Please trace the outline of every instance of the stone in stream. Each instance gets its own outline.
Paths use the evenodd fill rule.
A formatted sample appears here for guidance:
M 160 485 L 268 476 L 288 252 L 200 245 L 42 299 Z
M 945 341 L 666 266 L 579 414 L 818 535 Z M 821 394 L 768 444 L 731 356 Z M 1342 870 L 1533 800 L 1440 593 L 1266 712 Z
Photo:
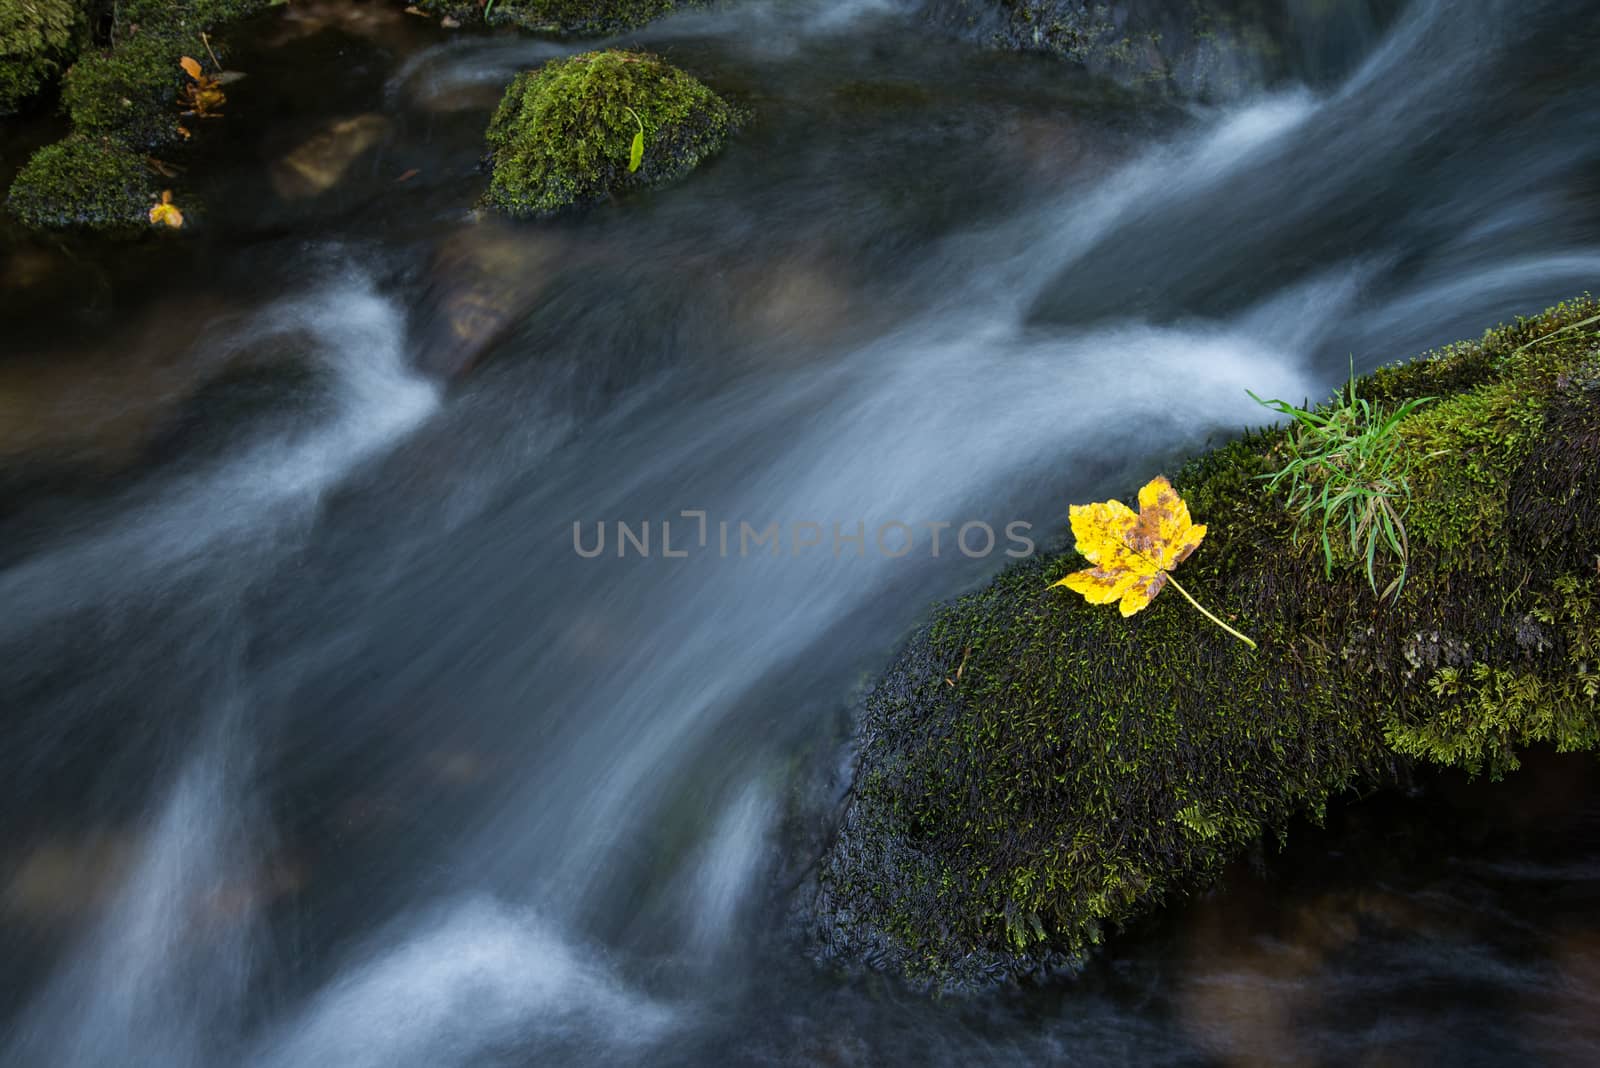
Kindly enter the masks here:
M 1594 666 L 1600 643 L 1600 363 L 1593 327 L 1600 305 L 1586 297 L 1403 366 L 1385 367 L 1357 384 L 1361 398 L 1391 412 L 1408 398 L 1436 398 L 1408 415 L 1391 438 L 1409 482 L 1407 582 L 1395 597 L 1379 597 L 1358 556 L 1337 539 L 1330 575 L 1320 541 L 1264 483 L 1290 455 L 1283 426 L 1211 450 L 1175 473 L 1174 483 L 1209 534 L 1184 567 L 1183 584 L 1260 643 L 1252 650 L 1170 598 L 1131 618 L 1049 586 L 1084 563 L 1076 551 L 1041 556 L 1012 566 L 986 588 L 946 606 L 912 639 L 864 699 L 858 728 L 859 756 L 847 809 L 799 907 L 826 960 L 878 966 L 936 986 L 976 985 L 1071 966 L 1115 928 L 1214 878 L 1227 862 L 1301 813 L 1319 814 L 1349 788 L 1382 785 L 1411 765 L 1441 764 L 1496 776 L 1516 769 L 1526 749 L 1600 750 L 1600 711 Z
M 1186 98 L 1220 101 L 1237 99 L 1286 74 L 1318 81 L 1335 71 L 1351 40 L 1370 39 L 1400 6 L 1392 0 L 1171 0 L 1109 0 L 1100 4 L 1074 0 L 928 0 L 924 9 L 927 18 L 956 36 L 1004 49 L 1053 54 L 1102 76 Z
M 77 472 L 102 476 L 135 465 L 164 440 L 239 418 L 229 386 L 284 379 L 294 383 L 309 374 L 299 354 L 285 354 L 279 345 L 267 343 L 239 346 L 196 343 L 197 333 L 208 324 L 223 322 L 236 310 L 206 294 L 189 293 L 183 302 L 156 306 L 115 347 L 93 342 L 67 351 L 10 353 L 0 364 L 0 470 L 18 479 L 28 472 Z
M 458 232 L 442 242 L 432 257 L 419 317 L 422 339 L 419 361 L 422 372 L 444 381 L 471 371 L 487 349 L 497 341 L 530 309 L 549 279 L 563 243 L 556 238 L 530 231 L 513 229 L 487 220 Z
M 743 118 L 740 112 L 696 79 L 649 54 L 613 50 L 589 53 L 553 61 L 518 76 L 508 88 L 486 134 L 492 165 L 491 183 L 482 201 L 486 207 L 515 218 L 546 217 L 567 209 L 595 204 L 620 193 L 661 186 L 677 181 L 718 150 Z M 630 168 L 631 151 L 641 131 L 644 151 L 636 169 Z
M 282 157 L 271 169 L 274 190 L 285 200 L 309 198 L 322 194 L 337 185 L 354 162 L 382 141 L 390 129 L 390 121 L 382 115 L 370 113 L 335 120 Z
M 15 922 L 55 924 L 81 920 L 83 913 L 105 907 L 136 862 L 140 843 L 133 834 L 125 832 L 93 831 L 77 837 L 62 837 L 46 840 L 6 860 L 4 868 L 9 873 L 0 891 L 0 915 Z
M 87 229 L 130 234 L 148 226 L 148 213 L 155 200 L 156 181 L 139 155 L 113 143 L 80 135 L 74 135 L 38 150 L 14 179 L 6 200 L 8 210 L 24 223 L 36 229 Z

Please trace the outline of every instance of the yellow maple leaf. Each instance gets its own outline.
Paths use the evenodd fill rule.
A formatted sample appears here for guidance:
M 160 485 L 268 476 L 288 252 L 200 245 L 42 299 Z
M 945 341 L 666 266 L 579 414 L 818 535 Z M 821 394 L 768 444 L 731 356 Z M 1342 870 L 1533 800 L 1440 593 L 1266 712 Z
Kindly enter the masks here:
M 1193 605 L 1216 624 L 1254 648 L 1255 643 L 1199 605 L 1169 573 L 1203 542 L 1207 526 L 1193 523 L 1186 503 L 1164 476 L 1157 476 L 1140 489 L 1138 514 L 1118 500 L 1071 506 L 1068 512 L 1078 551 L 1094 566 L 1071 574 L 1053 584 L 1081 593 L 1091 605 L 1118 602 L 1123 618 L 1143 610 L 1169 583 Z
M 172 190 L 165 190 L 161 195 L 161 201 L 150 209 L 149 220 L 152 225 L 164 224 L 172 228 L 181 228 L 185 221 L 180 210 L 172 201 Z

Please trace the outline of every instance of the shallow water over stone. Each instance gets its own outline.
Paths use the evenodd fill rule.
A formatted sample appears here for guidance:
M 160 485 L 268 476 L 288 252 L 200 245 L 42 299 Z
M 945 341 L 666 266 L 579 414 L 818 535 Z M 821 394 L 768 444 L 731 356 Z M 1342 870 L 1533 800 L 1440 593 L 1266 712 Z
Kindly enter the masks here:
M 4 235 L 0 355 L 0 693 L 0 946 L 0 1064 L 35 1065 L 1036 1062 L 1582 1062 L 1596 1058 L 1600 790 L 1584 759 L 1545 760 L 1503 787 L 1430 780 L 1412 797 L 1354 801 L 1326 831 L 1295 828 L 1288 853 L 1242 862 L 1222 888 L 1127 933 L 1081 976 L 1022 991 L 932 1002 L 879 980 L 820 972 L 785 935 L 785 900 L 841 784 L 850 698 L 929 606 L 1004 566 L 1006 542 L 973 559 L 954 546 L 962 523 L 1029 521 L 1040 545 L 1054 540 L 1067 510 L 1264 417 L 1244 393 L 1319 398 L 1344 377 L 1574 295 L 1600 276 L 1600 18 L 1584 3 L 1410 4 L 1386 28 L 1356 19 L 1341 44 L 1220 105 L 1144 97 L 1056 62 L 941 39 L 917 13 L 888 4 L 754 3 L 680 15 L 630 36 L 755 111 L 756 121 L 682 184 L 551 223 L 513 227 L 473 216 L 483 124 L 511 74 L 576 47 L 501 34 L 451 33 L 378 4 L 295 4 L 252 25 L 229 62 L 248 73 L 188 161 L 193 234 L 114 247 Z M 830 550 L 857 525 L 951 523 L 943 553 Z M 572 526 L 655 528 L 651 557 L 577 554 Z M 781 555 L 737 551 L 739 523 L 785 528 Z M 6 133 L 8 151 L 49 137 L 48 120 Z M 795 524 L 817 524 L 825 544 L 794 554 Z M 663 555 L 662 521 L 689 556 Z

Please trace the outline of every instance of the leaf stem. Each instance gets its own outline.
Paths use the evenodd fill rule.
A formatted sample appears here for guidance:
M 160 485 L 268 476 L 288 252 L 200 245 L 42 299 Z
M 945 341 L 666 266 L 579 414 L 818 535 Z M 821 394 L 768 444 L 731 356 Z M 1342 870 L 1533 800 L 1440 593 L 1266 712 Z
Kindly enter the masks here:
M 1227 624 L 1201 605 L 1183 588 L 1168 571 L 1166 574 L 1168 582 L 1181 594 L 1200 612 L 1215 624 L 1253 649 L 1258 649 L 1257 643 L 1237 630 Z

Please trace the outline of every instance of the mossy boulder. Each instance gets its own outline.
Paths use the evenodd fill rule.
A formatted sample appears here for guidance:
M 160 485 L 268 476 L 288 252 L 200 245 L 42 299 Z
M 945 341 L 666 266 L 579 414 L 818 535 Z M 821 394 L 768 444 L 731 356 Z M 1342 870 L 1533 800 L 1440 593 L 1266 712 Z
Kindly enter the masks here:
M 1173 479 L 1209 535 L 1181 570 L 1185 587 L 1260 643 L 1254 651 L 1207 623 L 1171 592 L 1131 619 L 1049 585 L 1084 564 L 1075 551 L 1032 559 L 937 613 L 863 700 L 859 761 L 848 806 L 804 910 L 825 959 L 871 963 L 921 980 L 959 986 L 1072 963 L 1115 926 L 1214 876 L 1224 863 L 1301 812 L 1315 814 L 1348 787 L 1388 782 L 1412 761 L 1434 761 L 1498 775 L 1515 768 L 1520 747 L 1590 750 L 1600 744 L 1600 330 L 1600 306 L 1586 298 L 1411 363 L 1381 370 L 1360 384 L 1361 394 L 1391 407 L 1408 398 L 1436 397 L 1400 425 L 1401 448 L 1413 467 L 1409 577 L 1397 599 L 1381 602 L 1358 562 L 1341 552 L 1330 580 L 1315 530 L 1302 529 L 1261 478 L 1282 465 L 1286 430 L 1255 434 L 1193 460 Z
M 62 107 L 72 121 L 73 131 L 65 141 L 41 149 L 20 173 L 7 199 L 12 212 L 32 227 L 121 228 L 130 222 L 128 207 L 135 199 L 146 209 L 153 178 L 140 160 L 141 153 L 180 140 L 178 98 L 185 81 L 178 62 L 184 55 L 208 56 L 218 48 L 201 35 L 272 6 L 273 0 L 122 0 L 110 8 L 109 41 L 77 58 L 62 79 Z M 0 11 L 13 1 L 0 0 Z M 138 197 L 129 198 L 137 184 Z
M 39 150 L 22 169 L 10 188 L 6 207 L 27 225 L 39 228 L 131 229 L 146 223 L 152 200 L 153 178 L 141 157 L 117 143 L 76 134 Z
M 15 112 L 50 85 L 81 46 L 86 35 L 87 21 L 81 4 L 74 0 L 0 0 L 0 115 Z
M 117 5 L 111 47 L 84 56 L 66 73 L 61 100 L 78 133 L 110 137 L 135 148 L 151 148 L 179 139 L 177 98 L 185 82 L 178 63 L 184 55 L 207 57 L 214 49 L 200 35 L 271 6 L 269 0 L 125 0 Z
M 153 33 L 142 33 L 114 49 L 86 56 L 73 65 L 63 81 L 62 104 L 76 131 L 87 136 L 109 138 L 134 148 L 150 148 L 179 140 L 177 99 L 184 80 L 179 63 L 188 45 L 179 37 Z
M 518 76 L 509 87 L 486 132 L 493 175 L 483 201 L 486 206 L 518 219 L 548 216 L 569 208 L 592 204 L 619 193 L 664 185 L 680 178 L 721 147 L 740 119 L 737 110 L 696 79 L 649 54 L 605 50 L 557 60 Z M 639 169 L 630 172 L 630 149 L 642 123 L 645 148 Z
M 486 21 L 493 26 L 508 25 L 534 32 L 558 36 L 588 37 L 609 36 L 639 27 L 680 7 L 693 5 L 699 0 L 498 0 L 489 11 Z M 420 8 L 435 14 L 452 17 L 464 23 L 484 19 L 484 5 L 468 0 L 422 0 Z

